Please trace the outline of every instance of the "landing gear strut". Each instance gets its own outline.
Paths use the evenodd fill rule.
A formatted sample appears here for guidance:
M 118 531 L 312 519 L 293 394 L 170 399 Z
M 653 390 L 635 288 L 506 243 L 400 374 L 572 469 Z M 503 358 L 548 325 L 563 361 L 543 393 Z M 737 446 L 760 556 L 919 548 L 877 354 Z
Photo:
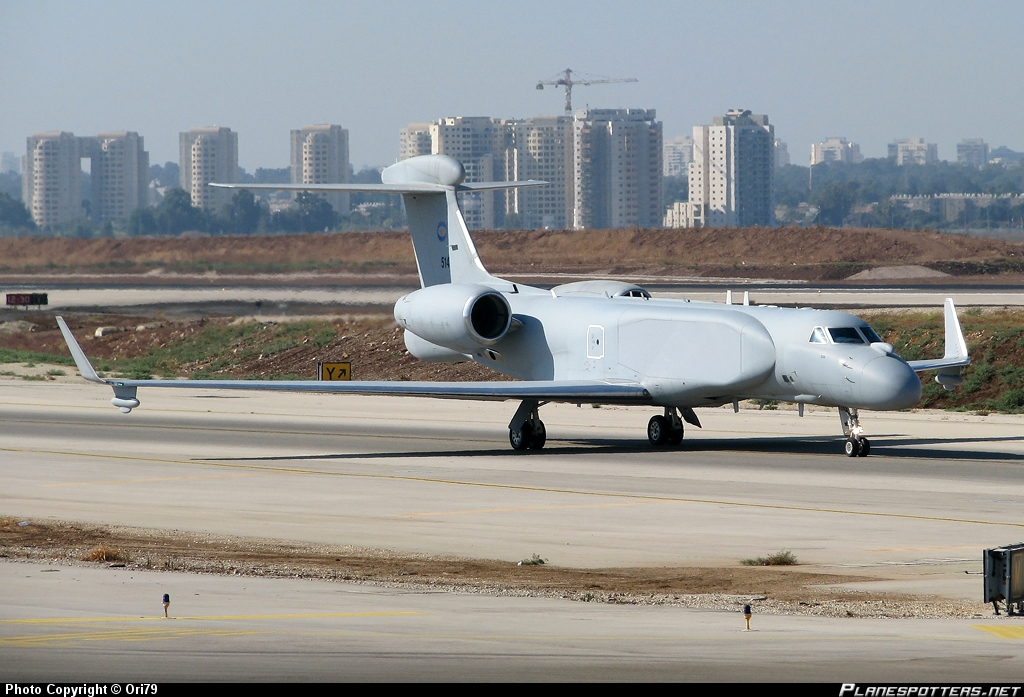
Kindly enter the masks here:
M 667 445 L 677 446 L 681 444 L 684 434 L 683 422 L 675 407 L 666 407 L 663 415 L 658 415 L 651 418 L 649 422 L 647 431 L 649 440 L 654 447 L 663 447 Z
M 870 441 L 863 434 L 863 429 L 859 422 L 859 415 L 857 410 L 839 406 L 839 414 L 844 434 L 847 438 L 844 444 L 844 452 L 849 457 L 866 457 L 870 452 Z
M 546 429 L 543 423 L 539 418 L 539 409 L 540 403 L 535 400 L 525 400 L 521 404 L 509 426 L 509 440 L 513 450 L 541 449 L 546 444 Z

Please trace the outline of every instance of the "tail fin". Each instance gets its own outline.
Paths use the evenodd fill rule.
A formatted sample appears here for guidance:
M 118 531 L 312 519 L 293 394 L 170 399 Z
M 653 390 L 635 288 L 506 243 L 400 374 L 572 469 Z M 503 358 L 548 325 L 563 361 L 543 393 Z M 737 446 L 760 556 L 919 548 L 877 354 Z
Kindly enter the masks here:
M 382 171 L 382 182 L 386 185 L 421 184 L 436 184 L 438 191 L 411 191 L 402 194 L 404 201 L 421 283 L 423 287 L 447 283 L 469 284 L 486 283 L 495 279 L 486 269 L 480 259 L 458 204 L 457 190 L 487 190 L 544 184 L 536 181 L 471 183 L 463 184 L 465 172 L 460 162 L 446 155 L 426 155 L 403 160 Z
M 463 183 L 466 171 L 459 161 L 447 155 L 425 155 L 406 159 L 388 167 L 381 174 L 382 184 L 238 184 L 210 183 L 215 187 L 233 189 L 260 189 L 326 192 L 397 193 L 403 195 L 421 283 L 423 287 L 447 283 L 471 283 L 487 282 L 493 279 L 480 260 L 459 208 L 456 191 L 482 191 L 547 184 L 542 181 L 486 182 Z

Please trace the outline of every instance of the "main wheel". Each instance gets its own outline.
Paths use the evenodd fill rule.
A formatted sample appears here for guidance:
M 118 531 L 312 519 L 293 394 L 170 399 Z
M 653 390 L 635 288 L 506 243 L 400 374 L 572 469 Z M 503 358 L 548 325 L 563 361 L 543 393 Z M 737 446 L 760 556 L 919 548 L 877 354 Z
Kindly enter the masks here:
M 860 438 L 860 446 L 858 454 L 859 457 L 866 457 L 870 452 L 870 441 L 866 438 Z
M 682 443 L 684 436 L 684 428 L 681 421 L 677 426 L 671 429 L 668 440 L 669 445 L 676 446 L 680 445 Z
M 648 437 L 652 445 L 659 447 L 663 446 L 668 442 L 670 429 L 668 422 L 663 416 L 658 415 L 651 418 L 648 425 Z
M 532 429 L 532 434 L 529 445 L 528 444 L 529 449 L 540 449 L 544 447 L 546 440 L 546 429 L 542 421 L 537 420 Z
M 509 436 L 510 443 L 514 450 L 525 450 L 530 447 L 531 442 L 533 438 L 532 430 L 528 421 L 522 425 L 519 429 L 510 429 Z
M 847 457 L 857 457 L 860 450 L 860 447 L 856 439 L 852 438 L 847 438 L 844 444 L 844 451 Z

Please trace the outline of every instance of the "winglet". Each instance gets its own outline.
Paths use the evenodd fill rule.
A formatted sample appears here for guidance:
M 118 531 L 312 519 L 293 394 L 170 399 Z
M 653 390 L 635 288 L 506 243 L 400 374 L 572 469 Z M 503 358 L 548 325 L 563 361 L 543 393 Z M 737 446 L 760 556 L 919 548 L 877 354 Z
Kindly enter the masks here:
M 961 358 L 968 358 L 968 353 L 964 336 L 955 309 L 952 298 L 945 298 L 945 316 L 944 320 L 945 328 L 945 359 Z
M 103 384 L 107 382 L 100 378 L 89 361 L 67 325 L 61 316 L 57 316 L 56 319 L 63 336 L 74 359 L 79 372 L 83 378 L 89 381 Z

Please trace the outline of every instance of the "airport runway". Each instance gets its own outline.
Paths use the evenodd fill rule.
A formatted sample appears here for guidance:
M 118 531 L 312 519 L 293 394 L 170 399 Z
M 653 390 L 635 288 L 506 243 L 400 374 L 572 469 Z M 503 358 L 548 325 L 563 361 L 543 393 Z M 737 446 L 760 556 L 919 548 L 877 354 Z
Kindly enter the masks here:
M 549 406 L 542 409 L 550 440 L 541 452 L 514 453 L 508 446 L 506 425 L 515 405 L 389 398 L 238 394 L 197 390 L 140 390 L 141 408 L 125 416 L 109 405 L 109 391 L 96 385 L 7 382 L 0 384 L 0 514 L 229 534 L 512 560 L 539 554 L 553 564 L 574 566 L 735 564 L 739 559 L 790 548 L 809 570 L 875 576 L 874 588 L 980 600 L 980 550 L 1024 539 L 1024 417 L 953 414 L 865 414 L 861 417 L 874 446 L 870 458 L 843 458 L 836 412 L 751 411 L 700 410 L 704 431 L 688 428 L 685 449 L 651 451 L 644 430 L 653 409 Z M 66 568 L 48 573 L 39 565 L 0 563 L 5 600 L 0 606 L 0 663 L 40 676 L 67 665 L 69 679 L 84 679 L 129 663 L 158 666 L 164 678 L 187 663 L 195 676 L 535 679 L 689 678 L 722 679 L 1010 679 L 1020 675 L 1024 626 L 1019 620 L 878 620 L 764 617 L 759 634 L 738 634 L 738 615 L 671 608 L 628 608 L 551 600 L 431 594 L 301 581 L 268 581 Z M 195 619 L 178 635 L 124 618 L 151 614 L 156 591 L 206 601 L 174 608 Z M 118 618 L 77 624 L 69 617 Z M 350 615 L 409 611 L 420 615 Z M 1000 636 L 973 625 L 995 625 Z
M 381 312 L 391 314 L 394 302 L 417 287 L 400 285 L 358 286 L 291 287 L 276 285 L 235 285 L 216 287 L 169 286 L 165 287 L 29 286 L 6 287 L 5 292 L 48 292 L 49 310 L 122 312 L 145 314 L 178 310 L 202 314 L 306 314 L 360 308 L 379 307 Z M 733 284 L 733 303 L 742 303 L 744 290 L 748 290 L 752 303 L 821 308 L 867 308 L 912 307 L 941 310 L 945 297 L 952 297 L 958 307 L 1014 307 L 1024 305 L 1024 292 L 1016 287 L 879 287 L 875 288 L 797 287 L 784 285 L 748 286 Z M 654 297 L 716 302 L 725 302 L 728 285 L 716 284 L 695 285 L 655 284 L 650 288 Z M 542 286 L 550 287 L 557 284 L 552 282 Z

